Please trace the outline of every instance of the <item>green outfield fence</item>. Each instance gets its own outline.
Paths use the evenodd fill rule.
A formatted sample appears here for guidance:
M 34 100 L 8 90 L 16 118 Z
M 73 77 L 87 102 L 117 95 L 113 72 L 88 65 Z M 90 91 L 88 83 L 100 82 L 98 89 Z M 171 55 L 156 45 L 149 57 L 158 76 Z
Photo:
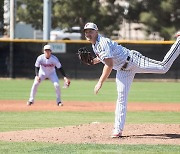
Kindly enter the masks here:
M 77 52 L 78 48 L 86 46 L 90 50 L 92 51 L 91 44 L 84 40 L 71 41 L 71 40 L 52 41 L 34 40 L 26 40 L 22 39 L 18 40 L 0 39 L 0 77 L 8 77 L 15 78 L 19 77 L 28 78 L 34 78 L 34 64 L 37 57 L 39 55 L 42 53 L 42 48 L 45 44 L 50 43 L 56 44 L 54 45 L 58 47 L 62 46 L 66 49 L 64 53 L 54 53 L 60 60 L 63 66 L 70 78 L 79 79 L 94 79 L 99 77 L 101 73 L 103 65 L 101 64 L 96 65 L 92 66 L 86 66 L 80 63 L 78 59 Z M 130 49 L 136 50 L 140 52 L 144 55 L 157 60 L 162 60 L 164 56 L 174 41 L 117 41 L 117 42 Z M 167 73 L 163 75 L 159 74 L 137 74 L 135 78 L 142 79 L 180 79 L 180 57 L 178 57 L 171 68 Z M 115 71 L 113 71 L 109 77 L 115 78 Z

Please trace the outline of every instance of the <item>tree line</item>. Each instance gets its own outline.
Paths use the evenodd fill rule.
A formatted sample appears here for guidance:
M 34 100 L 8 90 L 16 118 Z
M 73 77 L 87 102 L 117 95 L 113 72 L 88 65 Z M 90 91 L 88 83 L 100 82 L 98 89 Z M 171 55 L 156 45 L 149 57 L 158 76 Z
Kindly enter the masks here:
M 159 32 L 160 36 L 167 40 L 172 39 L 174 34 L 180 29 L 180 0 L 124 0 L 124 2 L 118 3 L 118 0 L 104 0 L 103 3 L 98 0 L 52 0 L 52 11 L 51 15 L 52 19 L 52 29 L 56 28 L 60 28 L 71 27 L 77 25 L 83 28 L 84 24 L 90 21 L 94 22 L 98 25 L 100 32 L 107 36 L 111 36 L 113 30 L 119 30 L 121 26 L 124 19 L 130 23 L 143 23 L 145 26 L 144 31 L 148 34 L 155 32 Z M 22 21 L 28 24 L 32 24 L 34 28 L 42 30 L 43 26 L 43 0 L 17 0 L 16 22 Z M 0 7 L 2 8 L 3 3 L 0 3 Z M 4 18 L 1 15 L 0 18 Z

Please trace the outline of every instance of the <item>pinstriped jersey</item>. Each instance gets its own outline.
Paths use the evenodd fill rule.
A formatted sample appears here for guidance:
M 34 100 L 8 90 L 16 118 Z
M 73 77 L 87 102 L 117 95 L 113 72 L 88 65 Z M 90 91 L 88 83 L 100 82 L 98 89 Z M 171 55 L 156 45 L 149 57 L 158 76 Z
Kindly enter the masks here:
M 121 68 L 125 62 L 129 54 L 129 52 L 130 50 L 124 47 L 113 41 L 98 34 L 98 37 L 95 44 L 93 45 L 92 46 L 94 52 L 101 62 L 104 63 L 104 59 L 108 58 L 112 58 L 113 60 L 113 68 L 114 70 L 118 70 L 121 69 Z
M 55 67 L 59 68 L 63 67 L 62 66 L 57 57 L 53 55 L 52 54 L 48 60 L 45 56 L 45 54 L 43 54 L 39 56 L 38 57 L 35 64 L 36 67 L 40 67 L 39 73 L 45 75 L 49 75 L 54 72 L 55 72 Z

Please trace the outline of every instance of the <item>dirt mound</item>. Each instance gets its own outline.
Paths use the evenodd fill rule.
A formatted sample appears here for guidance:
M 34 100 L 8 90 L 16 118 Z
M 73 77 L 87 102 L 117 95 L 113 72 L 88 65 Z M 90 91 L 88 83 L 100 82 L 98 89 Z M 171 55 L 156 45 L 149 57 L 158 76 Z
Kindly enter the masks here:
M 0 140 L 4 141 L 21 142 L 48 142 L 64 144 L 69 143 L 86 143 L 107 144 L 176 144 L 180 145 L 180 125 L 176 124 L 127 124 L 123 133 L 123 138 L 113 139 L 110 137 L 112 129 L 113 124 L 109 123 L 102 123 L 94 122 L 94 123 L 75 126 L 70 126 L 58 128 L 38 129 L 18 131 L 6 132 L 0 132 Z

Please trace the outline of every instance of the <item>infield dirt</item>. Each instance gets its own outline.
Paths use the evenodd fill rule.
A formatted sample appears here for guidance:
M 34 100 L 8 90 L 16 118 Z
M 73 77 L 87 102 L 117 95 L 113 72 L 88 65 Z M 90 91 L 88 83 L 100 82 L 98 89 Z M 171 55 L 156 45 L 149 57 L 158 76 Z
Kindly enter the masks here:
M 0 132 L 0 140 L 4 141 L 17 142 L 48 142 L 64 144 L 69 143 L 87 143 L 110 144 L 175 144 L 180 145 L 180 124 L 126 124 L 124 129 L 122 138 L 114 139 L 110 138 L 111 132 L 113 128 L 113 123 L 104 123 L 94 122 L 89 124 L 84 124 L 76 126 L 71 126 L 55 128 L 39 129 L 5 132 Z M 114 112 L 115 108 L 115 103 L 108 103 L 78 102 L 64 102 L 64 106 L 60 107 L 56 106 L 55 102 L 51 101 L 38 101 L 32 106 L 26 106 L 26 102 L 23 101 L 1 100 L 0 103 L 1 106 L 0 111 L 62 111 L 93 111 Z M 145 103 L 128 103 L 128 111 L 171 111 L 180 112 L 180 104 L 171 104 Z

